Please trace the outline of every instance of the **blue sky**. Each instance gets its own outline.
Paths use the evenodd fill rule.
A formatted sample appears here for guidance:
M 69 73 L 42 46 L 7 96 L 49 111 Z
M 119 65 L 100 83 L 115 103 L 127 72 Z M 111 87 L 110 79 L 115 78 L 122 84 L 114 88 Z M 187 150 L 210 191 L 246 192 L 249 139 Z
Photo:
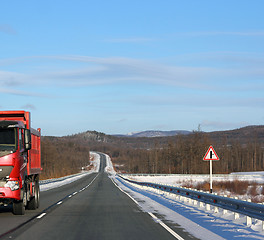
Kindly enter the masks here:
M 149 130 L 196 130 L 200 124 L 202 131 L 214 131 L 232 129 L 250 125 L 259 125 L 264 123 L 264 19 L 263 15 L 264 1 L 260 0 L 220 1 L 195 0 L 185 1 L 173 0 L 159 1 L 155 0 L 133 1 L 120 0 L 102 1 L 77 0 L 73 1 L 50 0 L 42 1 L 25 1 L 14 0 L 0 2 L 0 110 L 27 110 L 32 112 L 33 128 L 41 127 L 43 135 L 62 136 L 90 130 L 94 130 L 110 134 Z

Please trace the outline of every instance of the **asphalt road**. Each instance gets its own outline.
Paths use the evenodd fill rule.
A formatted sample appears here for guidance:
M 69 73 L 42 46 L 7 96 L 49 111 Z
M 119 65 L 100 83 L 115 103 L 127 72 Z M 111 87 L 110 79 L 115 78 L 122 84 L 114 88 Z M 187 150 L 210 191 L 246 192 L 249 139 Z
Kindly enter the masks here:
M 2 239 L 68 239 L 97 239 L 95 240 L 112 239 L 116 240 L 143 239 L 159 240 L 168 239 L 176 239 L 172 235 L 159 224 L 155 222 L 149 214 L 142 212 L 136 204 L 125 194 L 118 189 L 104 172 L 104 168 L 106 164 L 104 155 L 101 155 L 101 164 L 99 173 L 92 174 L 70 184 L 49 191 L 41 192 L 41 207 L 37 210 L 31 211 L 27 210 L 25 216 L 14 216 L 9 208 L 0 208 L 0 235 L 18 226 L 18 229 L 2 236 Z M 38 215 L 44 211 L 41 218 L 33 218 Z M 184 239 L 188 239 L 187 235 Z

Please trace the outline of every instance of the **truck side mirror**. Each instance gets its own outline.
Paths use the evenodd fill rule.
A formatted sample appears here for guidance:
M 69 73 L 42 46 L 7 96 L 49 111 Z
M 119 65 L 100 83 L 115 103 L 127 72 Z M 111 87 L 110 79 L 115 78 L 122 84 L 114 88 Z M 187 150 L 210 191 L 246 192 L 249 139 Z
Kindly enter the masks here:
M 31 133 L 29 129 L 25 129 L 24 135 L 25 139 L 25 150 L 30 150 L 31 148 Z

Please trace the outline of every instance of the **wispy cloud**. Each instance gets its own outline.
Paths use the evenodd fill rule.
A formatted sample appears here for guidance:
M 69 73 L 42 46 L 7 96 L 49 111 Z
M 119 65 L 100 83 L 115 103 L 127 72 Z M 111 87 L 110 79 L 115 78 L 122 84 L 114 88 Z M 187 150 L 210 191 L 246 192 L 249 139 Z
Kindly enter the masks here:
M 31 104 L 28 104 L 21 106 L 21 109 L 33 110 L 37 110 L 36 109 L 35 105 Z
M 148 42 L 157 41 L 157 39 L 151 38 L 137 37 L 133 37 L 131 38 L 120 38 L 106 39 L 105 42 L 121 43 L 141 43 Z
M 11 95 L 26 96 L 41 97 L 51 97 L 44 94 L 36 93 L 28 91 L 19 90 L 15 89 L 3 88 L 0 87 L 0 93 L 11 94 Z
M 206 120 L 201 123 L 202 130 L 204 129 L 202 128 L 210 129 L 208 130 L 213 129 L 226 130 L 230 129 L 239 128 L 244 126 L 251 125 L 247 122 L 229 122 L 213 121 L 208 121 Z
M 7 24 L 0 24 L 0 32 L 11 35 L 13 35 L 17 34 L 17 33 L 13 27 L 11 25 Z
M 260 36 L 260 37 L 264 36 L 264 31 L 262 30 L 260 31 L 209 31 L 191 32 L 181 33 L 177 33 L 174 35 L 181 36 L 188 36 L 192 37 L 207 36 L 244 36 L 248 37 L 253 36 Z
M 149 106 L 160 107 L 187 107 L 188 109 L 193 108 L 207 109 L 220 108 L 226 108 L 224 109 L 242 107 L 244 108 L 253 106 L 256 108 L 262 109 L 264 105 L 264 97 L 253 97 L 247 96 L 249 97 L 241 96 L 242 97 L 236 96 L 221 96 L 222 94 L 218 94 L 216 93 L 211 95 L 205 94 L 202 97 L 201 94 L 192 94 L 191 96 L 185 92 L 181 94 L 177 94 L 173 95 L 160 92 L 162 93 L 158 96 L 148 96 L 138 95 L 137 98 L 130 98 L 130 100 L 133 104 Z
M 209 90 L 222 90 L 229 91 L 237 89 L 247 91 L 250 83 L 251 88 L 259 89 L 264 88 L 264 84 L 262 80 L 264 77 L 264 71 L 261 64 L 254 66 L 248 66 L 229 68 L 223 67 L 201 67 L 173 65 L 169 65 L 155 61 L 119 57 L 105 58 L 69 55 L 70 56 L 38 56 L 14 59 L 7 59 L 8 65 L 17 64 L 20 62 L 26 63 L 27 69 L 20 73 L 8 71 L 0 71 L 0 92 L 9 91 L 12 93 L 23 94 L 23 91 L 13 90 L 22 86 L 32 86 L 39 87 L 44 86 L 59 87 L 73 87 L 108 84 L 124 84 L 128 83 L 133 84 L 156 84 L 190 89 Z M 74 63 L 72 68 L 66 67 L 61 69 L 65 61 L 67 67 L 70 62 Z M 39 64 L 42 68 L 30 68 L 31 64 Z M 0 63 L 3 67 L 6 61 L 2 59 Z M 57 69 L 58 60 L 61 61 Z M 37 72 L 30 69 L 39 69 Z M 51 64 L 54 60 L 54 65 Z

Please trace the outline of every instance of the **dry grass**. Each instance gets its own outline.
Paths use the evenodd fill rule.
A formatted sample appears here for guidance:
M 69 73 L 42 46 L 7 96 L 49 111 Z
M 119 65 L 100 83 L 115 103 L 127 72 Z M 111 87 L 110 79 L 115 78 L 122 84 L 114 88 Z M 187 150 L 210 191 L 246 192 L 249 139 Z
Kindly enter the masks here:
M 219 193 L 229 193 L 228 196 L 234 195 L 240 196 L 244 196 L 244 198 L 249 198 L 253 202 L 264 202 L 264 187 L 258 185 L 255 181 L 239 180 L 236 179 L 232 181 L 227 180 L 223 181 L 214 181 L 213 184 L 213 191 Z M 195 183 L 192 181 L 186 181 L 182 183 L 183 188 L 184 187 L 191 188 L 199 190 L 208 191 L 210 190 L 210 185 L 208 181 L 201 182 L 199 183 Z M 261 187 L 259 190 L 257 188 Z

